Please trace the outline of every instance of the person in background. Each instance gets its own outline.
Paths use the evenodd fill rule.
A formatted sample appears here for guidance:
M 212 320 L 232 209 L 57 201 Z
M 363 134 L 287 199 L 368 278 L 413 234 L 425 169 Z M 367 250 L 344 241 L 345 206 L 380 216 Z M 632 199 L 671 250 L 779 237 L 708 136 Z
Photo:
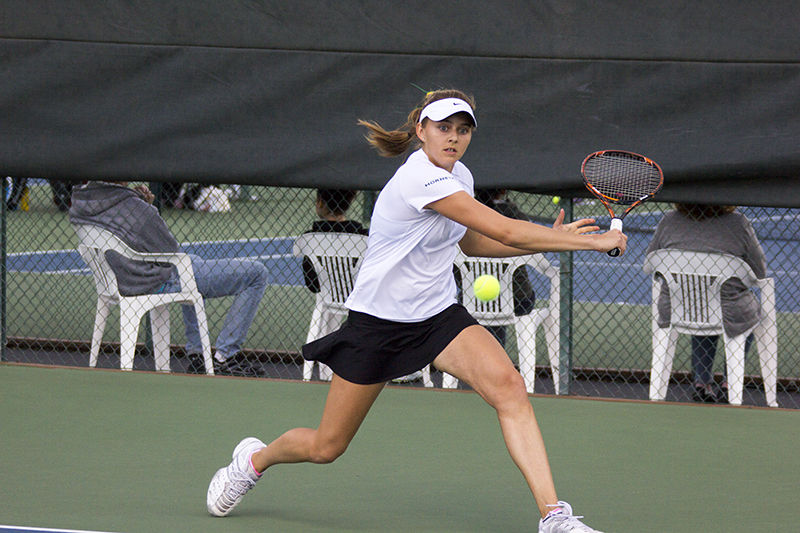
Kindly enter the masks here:
M 254 201 L 259 201 L 259 196 L 251 191 L 251 186 L 247 185 L 231 184 L 225 188 L 225 193 L 230 200 L 231 201 L 245 200 Z
M 52 193 L 53 201 L 59 211 L 65 212 L 69 209 L 71 201 L 71 192 L 77 182 L 70 180 L 58 180 L 50 179 L 48 180 Z
M 346 214 L 357 195 L 357 191 L 341 189 L 318 189 L 316 192 L 315 211 L 319 219 L 314 221 L 309 232 L 317 232 L 348 233 L 364 235 L 368 235 L 368 230 L 364 228 L 360 222 L 348 219 Z M 320 290 L 318 277 L 310 259 L 304 256 L 302 264 L 305 285 L 312 292 L 317 294 Z
M 30 191 L 27 185 L 28 178 L 17 178 L 5 177 L 5 200 L 7 210 L 12 211 L 19 209 L 26 212 L 29 208 L 28 199 L 29 201 Z
M 725 253 L 741 258 L 751 267 L 756 277 L 763 278 L 766 274 L 766 263 L 765 256 L 751 222 L 733 206 L 676 203 L 674 211 L 668 212 L 659 223 L 646 253 L 665 248 L 702 252 Z M 714 383 L 713 368 L 719 335 L 706 336 L 693 336 L 691 340 L 692 362 L 694 386 L 693 399 L 697 401 L 727 403 L 728 386 L 725 380 L 717 388 Z M 760 304 L 754 294 L 738 279 L 731 279 L 724 283 L 721 290 L 723 321 L 726 333 L 731 336 L 739 335 L 756 325 L 760 318 Z M 661 328 L 669 326 L 670 300 L 666 283 L 662 283 L 658 304 L 658 323 Z M 746 341 L 746 352 L 753 342 L 752 333 Z
M 264 293 L 267 282 L 267 268 L 257 261 L 234 258 L 216 259 L 204 259 L 190 254 L 198 289 L 204 298 L 235 296 L 218 336 L 214 356 L 214 370 L 216 374 L 256 377 L 264 374 L 263 370 L 249 362 L 240 351 Z M 115 234 L 134 250 L 142 252 L 179 252 L 181 247 L 152 203 L 155 197 L 144 184 L 129 188 L 127 182 L 112 182 L 94 181 L 73 189 L 69 215 L 71 223 L 96 225 Z M 107 260 L 117 276 L 120 293 L 125 296 L 179 291 L 180 287 L 178 275 L 173 266 L 127 260 L 114 252 L 107 252 Z M 206 373 L 196 315 L 191 305 L 183 305 L 183 316 L 187 340 L 186 349 L 189 358 L 188 373 Z
M 514 312 L 516 316 L 528 315 L 535 308 L 535 293 L 530 281 L 528 267 L 516 269 L 512 278 L 512 291 L 514 302 Z M 475 193 L 475 199 L 507 217 L 520 220 L 533 221 L 532 217 L 528 216 L 513 202 L 509 200 L 505 189 L 478 189 Z M 501 344 L 505 346 L 507 328 L 503 326 L 487 326 L 488 330 L 496 337 Z
M 180 197 L 183 186 L 183 182 L 166 182 L 161 184 L 161 206 L 168 208 L 182 208 L 183 206 L 182 201 Z
M 6 178 L 6 208 L 13 211 L 19 208 L 25 212 L 29 209 L 30 190 L 28 178 Z M 79 182 L 72 180 L 59 180 L 49 179 L 47 181 L 51 189 L 53 202 L 59 211 L 65 212 L 69 209 L 71 193 L 73 186 Z

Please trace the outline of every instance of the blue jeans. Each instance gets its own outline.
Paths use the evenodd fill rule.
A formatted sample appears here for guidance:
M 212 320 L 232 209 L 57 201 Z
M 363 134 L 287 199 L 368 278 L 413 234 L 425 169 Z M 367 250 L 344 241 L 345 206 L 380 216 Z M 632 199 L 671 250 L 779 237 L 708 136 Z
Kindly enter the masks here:
M 691 340 L 692 358 L 692 365 L 695 385 L 703 385 L 710 384 L 713 380 L 713 365 L 716 353 L 719 335 L 713 335 L 711 336 L 692 336 Z M 752 332 L 746 339 L 745 348 L 745 353 L 748 353 L 754 340 Z M 723 375 L 725 380 L 727 380 L 727 365 L 723 365 Z
M 233 303 L 228 311 L 216 342 L 216 352 L 219 356 L 227 359 L 240 351 L 264 293 L 267 283 L 267 269 L 261 262 L 236 258 L 206 260 L 190 254 L 193 269 L 198 289 L 204 299 L 228 296 L 235 296 Z M 185 304 L 182 309 L 187 341 L 186 354 L 198 354 L 202 352 L 202 348 L 196 316 L 193 306 Z M 165 283 L 160 292 L 176 292 L 181 289 L 176 271 L 172 278 Z

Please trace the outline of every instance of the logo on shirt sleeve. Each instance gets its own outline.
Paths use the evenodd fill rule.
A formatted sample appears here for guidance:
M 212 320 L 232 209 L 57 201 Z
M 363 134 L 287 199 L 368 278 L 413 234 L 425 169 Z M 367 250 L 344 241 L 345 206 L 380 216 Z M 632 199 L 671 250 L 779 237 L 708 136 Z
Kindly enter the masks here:
M 450 176 L 445 176 L 443 177 L 436 178 L 434 179 L 429 181 L 424 184 L 424 187 L 428 187 L 433 185 L 437 183 L 454 179 Z

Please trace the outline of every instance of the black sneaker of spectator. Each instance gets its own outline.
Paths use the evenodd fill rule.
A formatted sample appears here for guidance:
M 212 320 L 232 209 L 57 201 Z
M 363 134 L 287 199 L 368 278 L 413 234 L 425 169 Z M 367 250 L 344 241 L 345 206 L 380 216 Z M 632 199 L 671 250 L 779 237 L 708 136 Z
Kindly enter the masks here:
M 245 377 L 260 377 L 266 375 L 262 368 L 256 366 L 252 363 L 241 353 L 237 353 L 221 363 L 214 358 L 214 371 L 215 375 L 227 375 Z
M 191 374 L 205 374 L 206 372 L 203 355 L 199 354 L 187 354 L 188 364 L 186 367 L 185 372 Z
M 264 370 L 250 362 L 243 354 L 237 353 L 222 363 L 213 358 L 214 370 L 215 375 L 226 375 L 244 377 L 261 377 L 265 375 Z M 203 356 L 199 354 L 188 354 L 189 363 L 186 368 L 186 372 L 192 374 L 205 374 L 206 372 Z

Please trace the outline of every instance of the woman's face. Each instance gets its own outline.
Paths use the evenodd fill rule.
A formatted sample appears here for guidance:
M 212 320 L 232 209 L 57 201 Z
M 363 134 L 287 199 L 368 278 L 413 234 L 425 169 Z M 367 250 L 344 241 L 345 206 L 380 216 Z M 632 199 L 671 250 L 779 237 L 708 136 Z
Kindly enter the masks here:
M 423 144 L 422 148 L 432 163 L 439 167 L 451 172 L 455 163 L 461 159 L 470 143 L 473 130 L 472 121 L 466 113 L 458 113 L 438 122 L 426 118 L 422 124 L 417 124 L 416 129 L 417 136 Z

